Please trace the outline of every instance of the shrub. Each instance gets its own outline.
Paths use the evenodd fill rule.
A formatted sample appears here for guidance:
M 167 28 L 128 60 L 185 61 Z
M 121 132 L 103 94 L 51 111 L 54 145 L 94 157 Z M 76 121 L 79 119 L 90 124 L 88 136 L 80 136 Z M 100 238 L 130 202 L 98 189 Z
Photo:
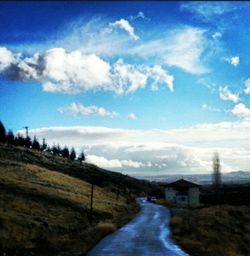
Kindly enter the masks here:
M 176 216 L 172 217 L 172 218 L 170 223 L 172 227 L 180 226 L 183 222 L 183 218 L 179 216 Z
M 114 233 L 115 232 L 117 228 L 116 227 L 113 223 L 99 223 L 97 226 L 98 231 L 101 233 L 101 236 L 105 236 L 111 233 Z

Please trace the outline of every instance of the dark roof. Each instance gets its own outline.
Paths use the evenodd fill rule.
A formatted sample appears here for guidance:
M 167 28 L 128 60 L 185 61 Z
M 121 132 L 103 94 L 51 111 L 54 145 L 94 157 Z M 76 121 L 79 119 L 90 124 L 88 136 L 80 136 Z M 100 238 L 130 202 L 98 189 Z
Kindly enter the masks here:
M 176 181 L 168 184 L 166 185 L 167 187 L 182 188 L 198 187 L 199 187 L 199 185 L 195 183 L 188 181 L 184 179 L 180 179 Z

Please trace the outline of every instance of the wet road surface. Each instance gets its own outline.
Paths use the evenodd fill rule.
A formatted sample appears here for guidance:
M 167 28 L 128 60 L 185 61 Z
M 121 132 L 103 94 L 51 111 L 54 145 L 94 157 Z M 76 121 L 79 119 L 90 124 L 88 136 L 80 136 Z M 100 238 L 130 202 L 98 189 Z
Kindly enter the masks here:
M 163 206 L 148 202 L 142 199 L 136 199 L 141 206 L 141 210 L 137 217 L 120 229 L 114 233 L 101 240 L 99 244 L 90 251 L 86 256 L 158 256 L 186 256 L 188 255 L 172 242 L 170 238 L 169 239 L 170 231 L 168 226 L 169 220 L 169 210 Z

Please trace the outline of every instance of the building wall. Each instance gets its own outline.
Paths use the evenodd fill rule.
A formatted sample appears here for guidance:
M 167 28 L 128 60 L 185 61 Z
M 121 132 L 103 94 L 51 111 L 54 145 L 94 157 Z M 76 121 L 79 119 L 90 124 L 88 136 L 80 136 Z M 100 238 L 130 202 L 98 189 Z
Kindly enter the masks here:
M 191 206 L 198 206 L 200 203 L 199 199 L 200 197 L 200 191 L 198 187 L 190 188 L 188 190 L 188 195 L 176 195 L 179 193 L 174 188 L 168 187 L 166 188 L 165 189 L 165 200 L 178 204 L 187 204 Z
M 167 187 L 169 188 L 165 188 L 165 200 L 170 201 L 175 203 L 176 197 L 176 190 L 172 189 L 174 188 Z
M 188 205 L 189 201 L 189 199 L 188 195 L 177 195 L 176 198 L 176 204 L 183 205 Z
M 200 203 L 199 199 L 200 197 L 200 191 L 198 187 L 193 187 L 195 188 L 189 188 L 189 205 L 192 206 L 198 206 Z

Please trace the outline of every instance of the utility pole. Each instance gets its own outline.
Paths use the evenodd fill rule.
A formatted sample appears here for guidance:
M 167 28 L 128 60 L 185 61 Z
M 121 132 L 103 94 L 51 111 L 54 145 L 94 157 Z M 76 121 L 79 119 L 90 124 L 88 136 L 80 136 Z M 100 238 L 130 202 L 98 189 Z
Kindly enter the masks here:
M 25 128 L 26 132 L 26 138 L 28 138 L 28 128 L 30 127 L 26 126 L 22 128 Z

